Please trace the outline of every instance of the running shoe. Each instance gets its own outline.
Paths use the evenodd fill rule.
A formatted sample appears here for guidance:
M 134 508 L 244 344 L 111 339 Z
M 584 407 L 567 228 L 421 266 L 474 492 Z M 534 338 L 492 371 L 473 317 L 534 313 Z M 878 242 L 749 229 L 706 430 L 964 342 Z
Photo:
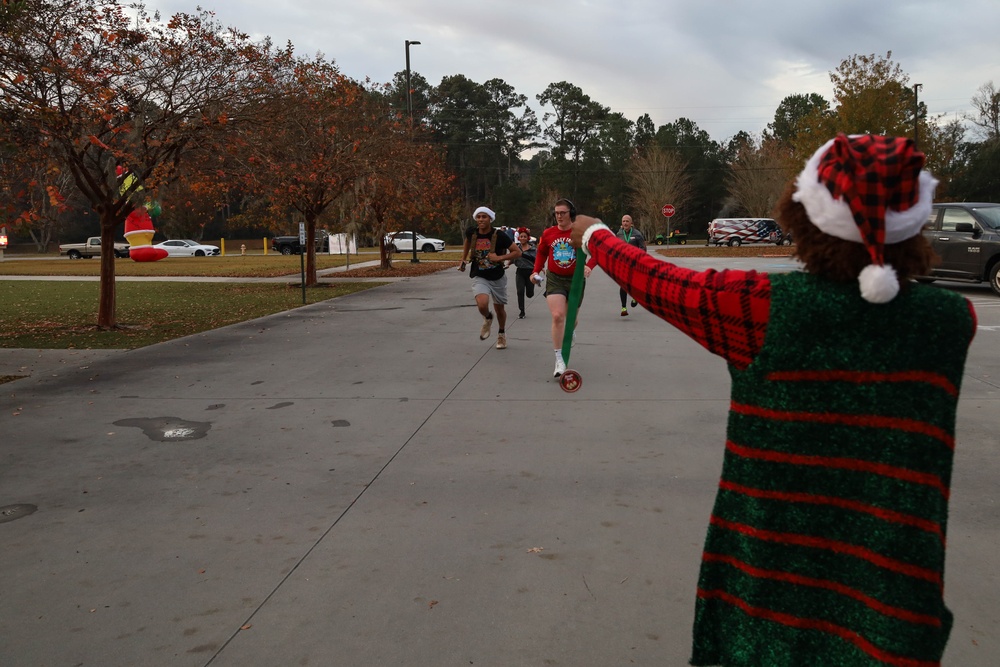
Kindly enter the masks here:
M 507 344 L 506 340 L 505 333 L 499 333 L 496 344 L 496 349 L 507 349 Z
M 636 300 L 632 299 L 631 302 L 631 307 L 634 308 L 638 305 Z
M 626 316 L 630 315 L 625 307 L 622 307 L 620 315 L 623 317 Z
M 492 314 L 489 318 L 484 318 L 484 322 L 481 329 L 480 335 L 480 339 L 484 340 L 490 337 L 490 332 L 493 319 Z
M 562 355 L 557 355 L 555 365 L 553 377 L 557 378 L 561 376 L 566 370 L 566 365 L 561 356 Z

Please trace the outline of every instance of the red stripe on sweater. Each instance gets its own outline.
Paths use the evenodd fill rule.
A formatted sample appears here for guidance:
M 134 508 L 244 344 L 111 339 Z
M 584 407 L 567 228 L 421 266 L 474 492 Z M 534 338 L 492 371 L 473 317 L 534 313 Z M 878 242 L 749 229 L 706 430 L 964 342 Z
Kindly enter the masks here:
M 922 434 L 938 439 L 950 448 L 954 450 L 954 437 L 938 426 L 917 420 L 876 415 L 859 415 L 839 413 L 822 413 L 776 410 L 732 402 L 731 412 L 779 421 L 794 421 L 843 425 L 885 429 L 892 429 Z
M 792 454 L 772 450 L 756 449 L 740 445 L 728 440 L 726 446 L 729 451 L 741 457 L 794 465 L 813 466 L 849 470 L 870 473 L 903 481 L 929 486 L 937 489 L 947 500 L 950 495 L 950 490 L 938 475 L 910 470 L 905 468 L 853 458 Z
M 920 371 L 880 372 L 838 370 L 816 371 L 805 370 L 801 371 L 777 371 L 766 374 L 767 380 L 784 381 L 815 381 L 819 382 L 836 381 L 855 383 L 904 382 L 925 383 L 941 388 L 950 395 L 957 396 L 958 391 L 954 384 L 941 374 L 930 372 Z
M 707 590 L 699 588 L 697 595 L 703 599 L 718 599 L 737 607 L 750 616 L 760 618 L 796 628 L 820 631 L 835 635 L 851 643 L 870 656 L 892 667 L 940 667 L 940 662 L 914 659 L 894 654 L 879 648 L 854 631 L 826 620 L 799 617 L 765 608 L 754 606 L 739 598 L 721 590 Z
M 838 582 L 781 571 L 758 568 L 731 556 L 721 554 L 703 553 L 703 561 L 727 564 L 756 578 L 774 580 L 809 587 L 825 589 L 856 600 L 881 614 L 899 619 L 911 623 L 929 625 L 936 627 L 942 626 L 940 618 L 893 606 L 880 601 L 862 592 Z
M 760 529 L 750 525 L 729 521 L 713 514 L 710 520 L 711 524 L 721 529 L 736 532 L 758 540 L 825 550 L 847 555 L 864 560 L 877 566 L 903 575 L 941 585 L 942 581 L 940 572 L 910 564 L 878 553 L 868 548 L 840 541 L 822 537 Z
M 798 492 L 768 490 L 745 486 L 722 479 L 719 484 L 719 488 L 736 493 L 757 498 L 795 503 L 805 503 L 821 505 L 826 505 L 870 515 L 887 522 L 912 526 L 934 534 L 944 541 L 942 530 L 938 523 L 916 516 L 883 508 L 853 500 L 837 497 Z

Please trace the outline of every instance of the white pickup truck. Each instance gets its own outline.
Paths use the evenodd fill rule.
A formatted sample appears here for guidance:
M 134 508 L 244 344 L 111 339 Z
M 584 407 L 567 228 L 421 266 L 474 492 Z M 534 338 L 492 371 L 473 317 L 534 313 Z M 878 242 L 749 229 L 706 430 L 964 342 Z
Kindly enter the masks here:
M 89 237 L 85 243 L 67 244 L 61 244 L 59 247 L 60 255 L 67 255 L 72 259 L 89 258 L 101 255 L 101 237 Z M 129 258 L 129 243 L 114 243 L 114 254 L 116 258 Z

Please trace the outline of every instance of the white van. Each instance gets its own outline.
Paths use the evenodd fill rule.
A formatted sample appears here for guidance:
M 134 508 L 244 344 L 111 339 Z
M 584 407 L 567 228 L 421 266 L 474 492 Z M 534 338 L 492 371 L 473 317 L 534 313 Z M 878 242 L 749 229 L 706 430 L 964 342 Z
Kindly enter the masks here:
M 792 241 L 790 236 L 784 234 L 774 219 L 768 218 L 717 218 L 709 223 L 707 245 L 720 245 L 739 246 L 745 243 L 773 243 L 777 245 L 790 245 Z

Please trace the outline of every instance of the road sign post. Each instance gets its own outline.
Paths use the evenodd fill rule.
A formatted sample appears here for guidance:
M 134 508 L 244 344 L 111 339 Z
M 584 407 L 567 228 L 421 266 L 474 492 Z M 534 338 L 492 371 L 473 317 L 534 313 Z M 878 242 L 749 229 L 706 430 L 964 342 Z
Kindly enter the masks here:
M 670 218 L 676 213 L 675 207 L 671 204 L 666 204 L 661 208 L 661 212 L 667 219 L 667 224 L 666 231 L 667 242 L 669 245 L 670 229 Z
M 306 303 L 305 268 L 306 240 L 306 224 L 300 221 L 299 226 L 300 271 L 301 278 L 302 300 L 304 306 Z

